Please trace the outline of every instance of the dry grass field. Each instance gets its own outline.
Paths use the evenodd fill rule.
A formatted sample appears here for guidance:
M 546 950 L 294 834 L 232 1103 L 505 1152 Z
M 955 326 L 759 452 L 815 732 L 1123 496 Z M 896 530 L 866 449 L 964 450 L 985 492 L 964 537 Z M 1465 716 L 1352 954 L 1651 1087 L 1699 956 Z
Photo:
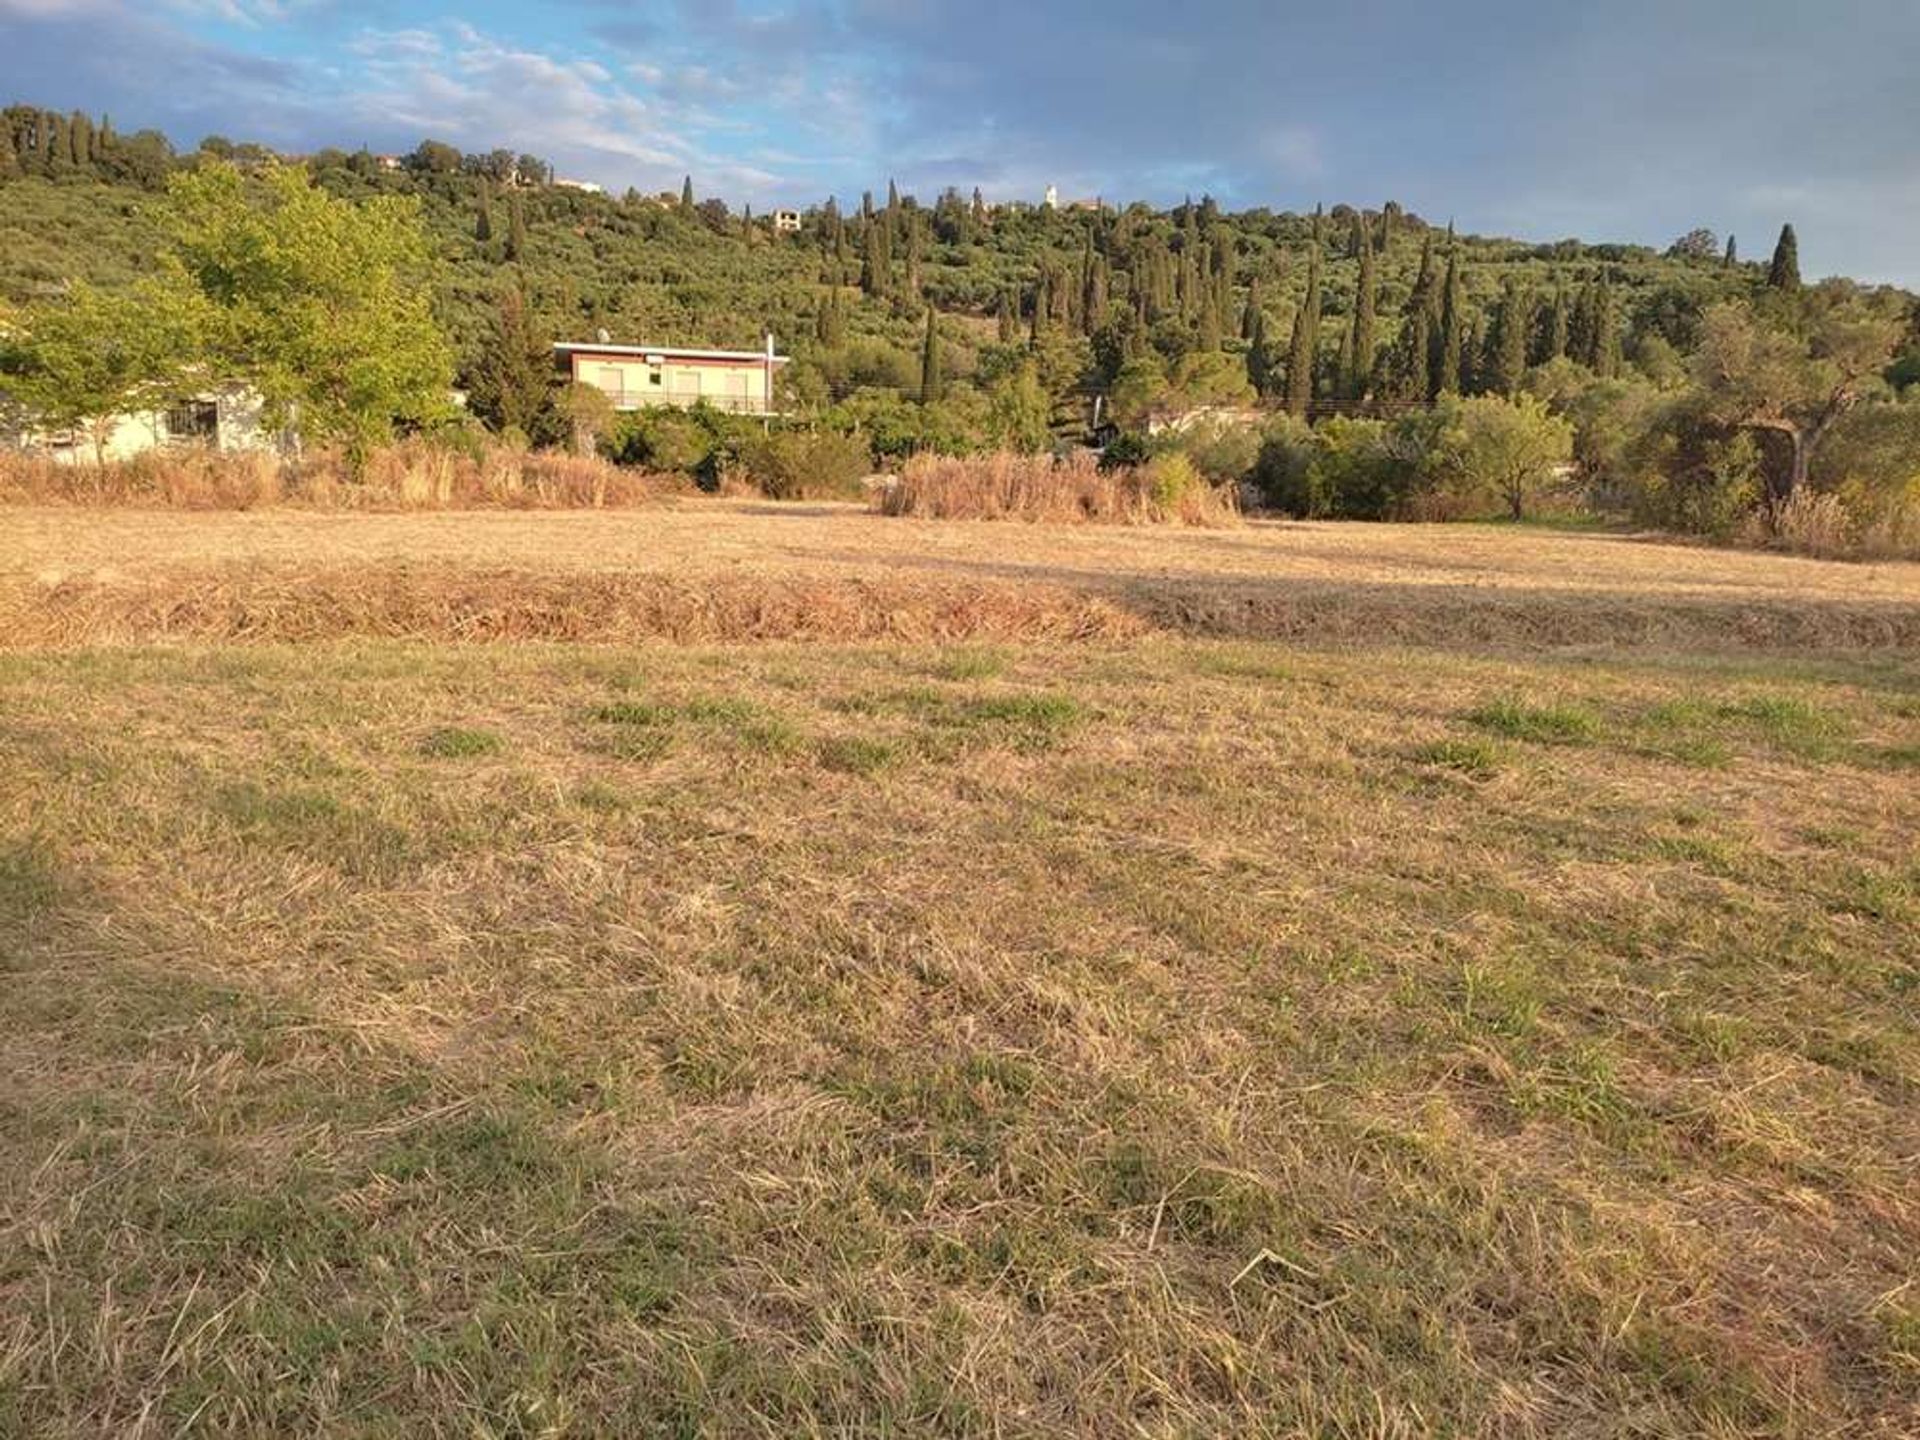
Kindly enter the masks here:
M 1194 533 L 906 521 L 839 508 L 679 502 L 616 514 L 353 515 L 0 509 L 0 1435 L 891 1436 L 1913 1436 L 1920 1410 L 1920 572 L 1533 531 L 1265 524 Z

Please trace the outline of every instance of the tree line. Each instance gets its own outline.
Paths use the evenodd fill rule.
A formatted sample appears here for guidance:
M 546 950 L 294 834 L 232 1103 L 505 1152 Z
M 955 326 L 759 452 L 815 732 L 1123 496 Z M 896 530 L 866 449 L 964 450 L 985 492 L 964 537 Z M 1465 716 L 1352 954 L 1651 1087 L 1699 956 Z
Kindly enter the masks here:
M 1851 411 L 1897 395 L 1919 368 L 1908 295 L 1841 282 L 1804 286 L 1791 225 L 1762 265 L 1700 226 L 1666 248 L 1499 240 L 1432 224 L 1397 205 L 1227 213 L 1207 196 L 1163 210 L 1139 204 L 1058 209 L 945 190 L 927 205 L 892 183 L 844 208 L 833 197 L 806 208 L 793 236 L 682 181 L 677 192 L 609 196 L 561 186 L 543 161 L 505 149 L 470 154 L 430 139 L 398 159 L 328 149 L 291 163 L 216 135 L 182 156 L 165 149 L 160 177 L 104 169 L 129 145 L 109 125 L 11 107 L 0 213 L 97 213 L 103 223 L 35 225 L 19 271 L 0 255 L 0 297 L 72 299 L 82 278 L 109 294 L 137 285 L 121 251 L 89 241 L 123 211 L 150 230 L 156 258 L 172 244 L 173 198 L 112 210 L 111 193 L 231 170 L 243 195 L 274 188 L 295 172 L 315 194 L 354 210 L 405 201 L 420 239 L 414 277 L 473 415 L 504 434 L 554 444 L 579 431 L 582 399 L 560 391 L 549 346 L 604 330 L 630 342 L 752 346 L 770 329 L 792 355 L 785 409 L 807 426 L 857 436 L 880 462 L 921 448 L 1040 447 L 1097 437 L 1129 444 L 1166 420 L 1200 409 L 1385 423 L 1429 410 L 1447 398 L 1537 399 L 1578 430 L 1576 464 L 1599 481 L 1616 472 L 1622 447 L 1587 438 L 1604 395 L 1688 394 L 1697 428 L 1739 432 L 1753 448 L 1764 498 L 1780 500 L 1818 475 L 1821 454 Z M 684 416 L 596 421 L 623 457 L 651 464 L 689 449 Z M 1705 442 L 1673 442 L 1674 465 L 1697 462 Z

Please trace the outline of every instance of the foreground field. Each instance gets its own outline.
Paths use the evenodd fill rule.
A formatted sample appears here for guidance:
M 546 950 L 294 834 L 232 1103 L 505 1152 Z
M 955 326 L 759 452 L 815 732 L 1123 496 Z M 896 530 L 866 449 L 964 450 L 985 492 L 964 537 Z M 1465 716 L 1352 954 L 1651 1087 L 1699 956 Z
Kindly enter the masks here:
M 1920 953 L 1920 668 L 1903 645 L 1753 655 L 1694 628 L 1681 648 L 1474 651 L 1463 631 L 1426 647 L 1305 644 L 1171 634 L 1115 601 L 1134 634 L 1018 643 L 446 644 L 407 639 L 22 647 L 0 657 L 0 1434 L 1911 1435 L 1920 1425 Z M 43 612 L 36 569 L 114 567 L 114 584 L 282 584 L 284 573 L 450 564 L 460 528 L 339 531 L 382 556 L 292 549 L 217 575 L 188 521 L 155 519 L 148 537 L 9 554 L 17 625 Z M 1240 563 L 1237 542 L 1005 532 L 1004 564 L 1125 573 L 1105 594 Z M 1912 575 L 1710 555 L 1687 584 L 1733 588 L 1747 604 L 1824 606 L 1900 617 Z M 1648 547 L 1469 531 L 1453 558 L 1384 529 L 1372 564 L 1548 590 L 1546 555 L 1640 557 Z M 539 552 L 562 577 L 590 574 L 640 534 L 581 530 Z M 989 554 L 987 527 L 908 527 L 910 553 Z M 1598 558 L 1567 585 L 1652 602 Z M 208 518 L 219 547 L 292 543 L 224 516 Z M 651 564 L 725 566 L 669 537 Z M 743 510 L 713 518 L 717 545 L 761 523 Z M 464 532 L 498 577 L 500 533 Z M 821 583 L 793 554 L 754 561 Z M 1325 584 L 1366 584 L 1321 554 Z
M 877 516 L 857 507 L 694 500 L 620 513 L 328 514 L 0 508 L 0 645 L 66 645 L 180 638 L 298 640 L 349 634 L 448 639 L 1048 639 L 1068 635 L 1124 636 L 1152 628 L 1225 637 L 1482 647 L 1623 646 L 1700 649 L 1920 649 L 1920 564 L 1857 565 L 1648 542 L 1630 537 L 1477 527 L 1258 522 L 1226 532 L 925 521 Z

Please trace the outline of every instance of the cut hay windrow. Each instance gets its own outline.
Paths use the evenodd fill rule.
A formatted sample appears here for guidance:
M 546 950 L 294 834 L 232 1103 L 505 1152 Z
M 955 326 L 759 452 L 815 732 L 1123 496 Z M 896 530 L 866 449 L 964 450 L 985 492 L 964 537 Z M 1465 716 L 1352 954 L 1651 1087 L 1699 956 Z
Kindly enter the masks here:
M 1121 638 L 1144 632 L 1148 624 L 1111 600 L 1055 586 L 848 579 L 709 576 L 687 581 L 651 574 L 541 575 L 518 571 L 419 569 L 401 566 L 342 569 L 300 574 L 268 570 L 122 582 L 75 580 L 0 592 L 0 647 L 51 648 L 175 641 L 310 642 L 355 636 L 455 642 L 523 641 L 720 643 L 784 640 L 1057 640 Z
M 0 584 L 0 648 L 37 649 L 175 642 L 299 643 L 364 636 L 450 642 L 550 641 L 583 643 L 928 640 L 1072 641 L 1124 639 L 1151 632 L 1348 646 L 1408 645 L 1538 651 L 1562 648 L 1920 653 L 1920 606 L 1872 599 L 1732 602 L 1686 593 L 1632 597 L 1575 590 L 1497 592 L 1483 586 L 1402 586 L 1131 576 L 1063 583 L 1025 579 L 955 580 L 895 575 L 543 573 L 514 568 L 381 563 L 309 571 L 271 565 L 113 577 L 71 577 Z

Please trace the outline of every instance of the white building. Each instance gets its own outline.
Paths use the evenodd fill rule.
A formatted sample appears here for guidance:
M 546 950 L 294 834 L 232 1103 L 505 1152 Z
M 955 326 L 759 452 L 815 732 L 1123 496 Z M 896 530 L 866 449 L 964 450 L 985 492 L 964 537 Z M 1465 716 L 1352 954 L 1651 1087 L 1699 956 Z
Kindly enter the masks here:
M 112 415 L 71 429 L 26 429 L 13 437 L 13 443 L 22 450 L 68 464 L 94 464 L 99 458 L 113 464 L 154 450 L 200 447 L 226 452 L 284 449 L 291 437 L 263 426 L 263 401 L 257 393 L 242 385 L 214 388 L 163 408 Z

